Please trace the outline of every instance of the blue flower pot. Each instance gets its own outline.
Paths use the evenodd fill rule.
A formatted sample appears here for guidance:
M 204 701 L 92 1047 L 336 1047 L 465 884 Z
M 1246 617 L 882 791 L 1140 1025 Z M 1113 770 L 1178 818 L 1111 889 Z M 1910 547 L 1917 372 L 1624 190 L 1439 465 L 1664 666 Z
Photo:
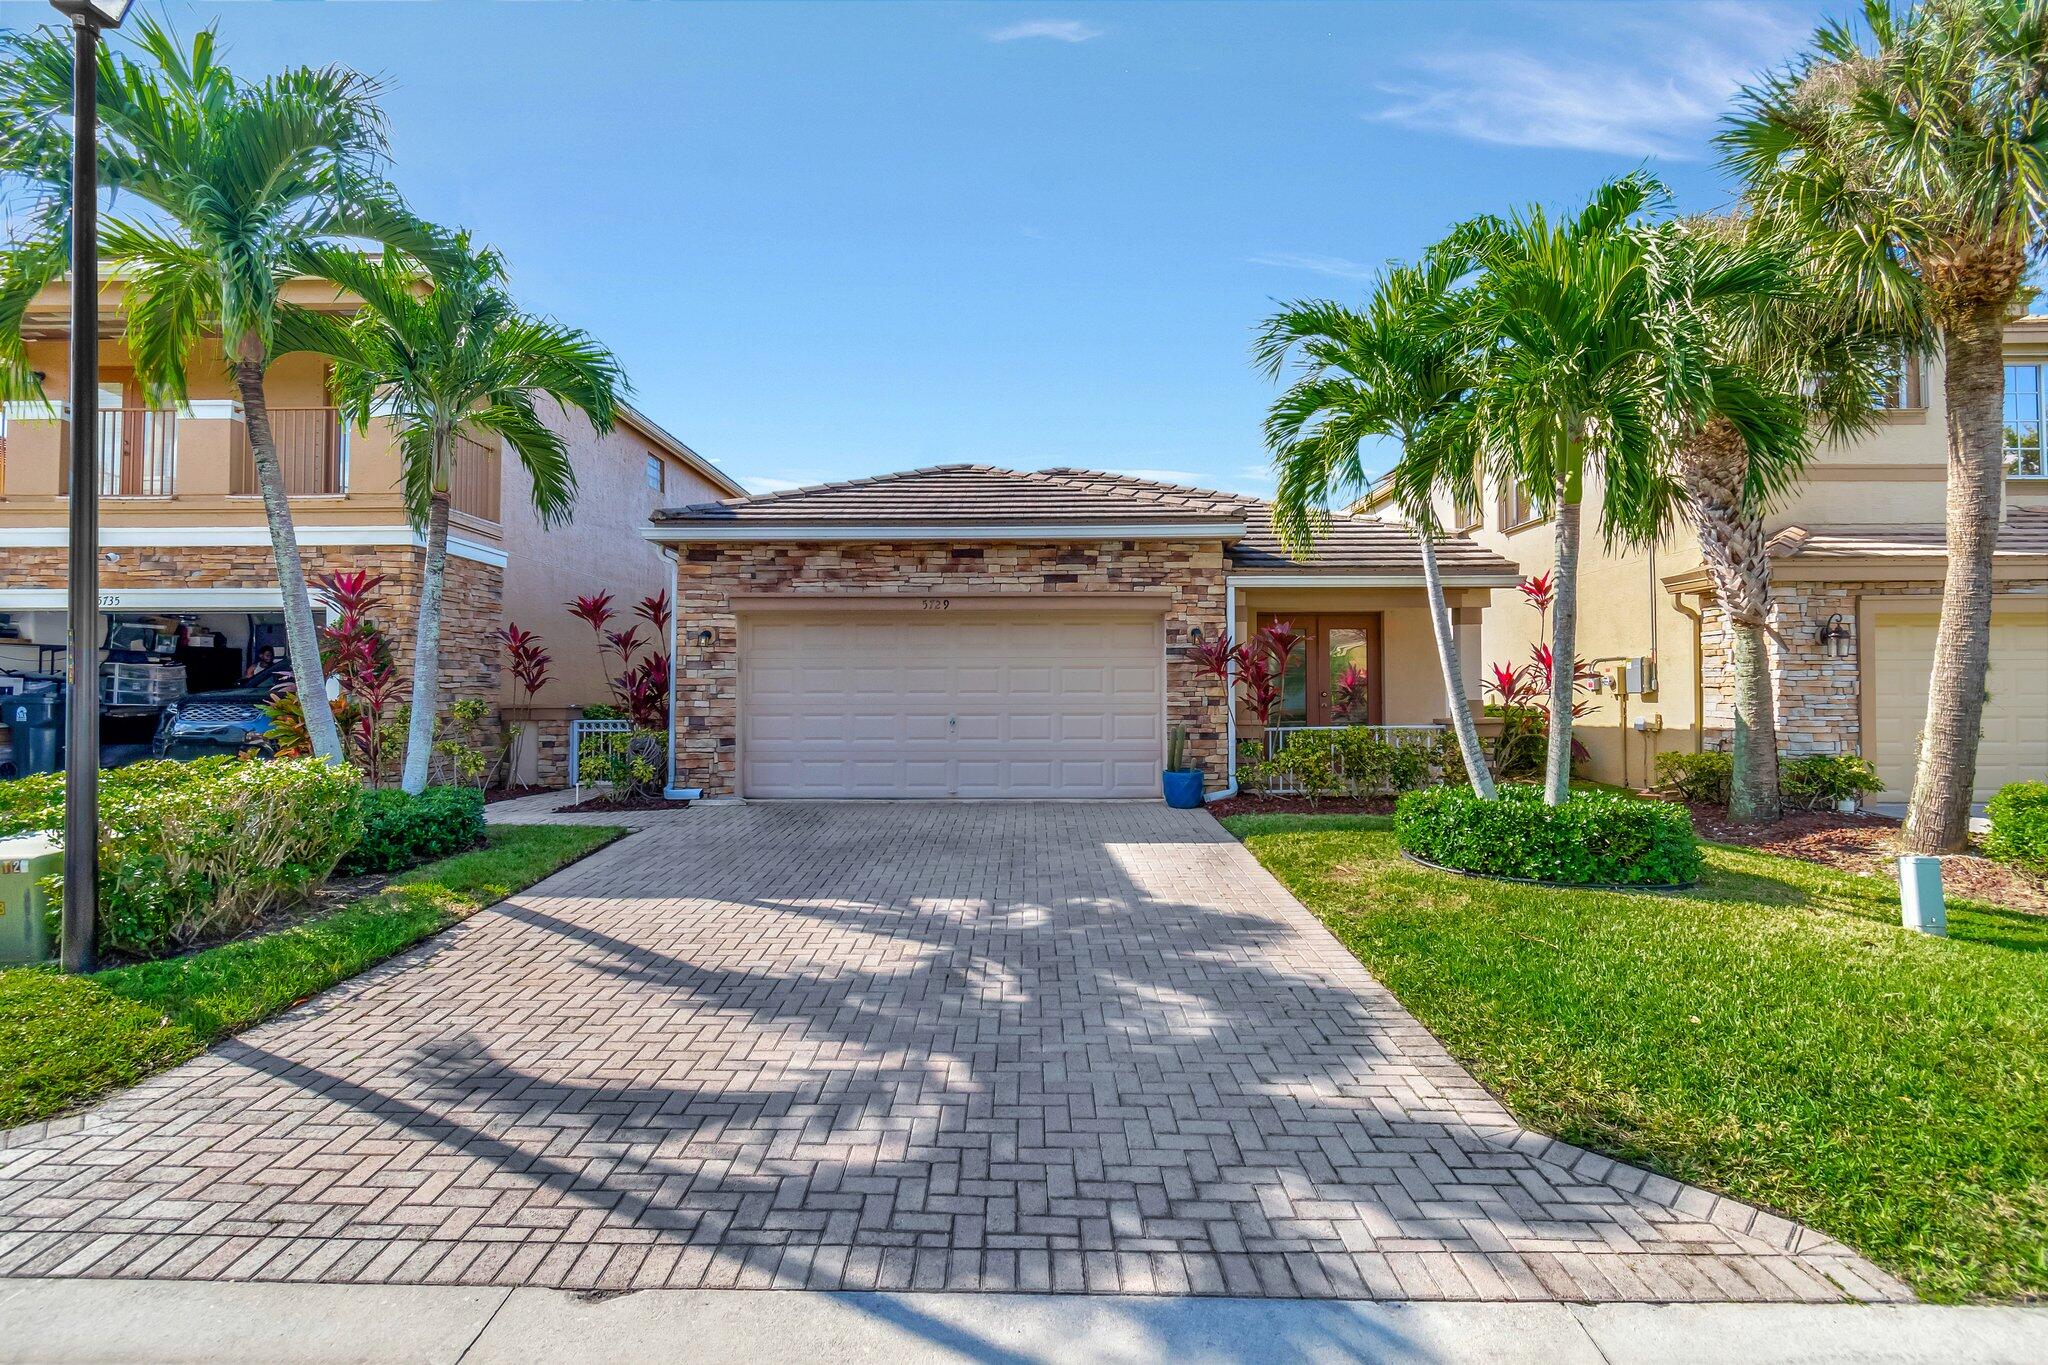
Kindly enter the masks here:
M 1200 808 L 1204 804 L 1203 775 L 1199 770 L 1164 771 L 1162 777 L 1164 796 L 1167 805 L 1174 808 L 1189 809 Z

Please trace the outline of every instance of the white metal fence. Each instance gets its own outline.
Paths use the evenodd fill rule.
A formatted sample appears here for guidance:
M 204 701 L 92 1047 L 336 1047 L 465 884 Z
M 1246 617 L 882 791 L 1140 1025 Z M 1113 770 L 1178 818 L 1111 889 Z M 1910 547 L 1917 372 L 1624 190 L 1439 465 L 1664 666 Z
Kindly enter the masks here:
M 1293 725 L 1267 726 L 1264 736 L 1265 756 L 1270 759 L 1281 753 L 1296 736 L 1314 733 L 1332 733 L 1363 730 L 1386 743 L 1436 749 L 1449 727 L 1435 724 L 1374 726 L 1332 725 L 1325 726 Z M 1306 788 L 1299 778 L 1291 774 L 1278 773 L 1264 782 L 1262 789 L 1268 795 L 1286 796 L 1306 794 Z M 1340 760 L 1333 754 L 1333 767 L 1339 783 L 1348 787 Z
M 656 786 L 665 785 L 667 768 L 666 739 L 657 732 L 636 729 L 629 719 L 589 719 L 579 718 L 570 723 L 568 763 L 570 778 L 575 787 L 575 800 L 579 803 L 584 799 L 583 788 L 587 785 L 614 785 L 593 771 L 586 782 L 586 762 L 593 769 L 601 768 L 604 761 L 616 758 L 638 737 L 649 737 L 661 742 L 662 750 L 656 759 L 657 773 Z

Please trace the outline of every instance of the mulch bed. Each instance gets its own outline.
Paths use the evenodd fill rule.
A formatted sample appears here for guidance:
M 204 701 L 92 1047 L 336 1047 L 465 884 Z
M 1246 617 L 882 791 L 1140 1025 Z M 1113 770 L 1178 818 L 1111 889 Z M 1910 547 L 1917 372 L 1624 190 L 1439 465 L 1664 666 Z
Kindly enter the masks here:
M 557 793 L 565 789 L 560 787 L 533 785 L 535 786 L 513 786 L 488 790 L 485 795 L 486 805 L 535 795 Z
M 1206 809 L 1219 818 L 1238 815 L 1281 814 L 1391 814 L 1395 803 L 1391 797 L 1356 799 L 1328 798 L 1313 802 L 1301 797 L 1240 794 L 1226 799 L 1207 803 Z
M 617 798 L 607 795 L 589 798 L 579 803 L 566 804 L 555 808 L 555 813 L 595 813 L 676 810 L 688 808 L 692 803 L 688 800 L 659 797 L 633 798 Z
M 1895 879 L 1899 820 L 1879 815 L 1800 811 L 1768 826 L 1734 824 L 1719 807 L 1690 805 L 1694 823 L 1701 837 L 1718 842 L 1738 844 L 1859 874 Z M 2048 914 L 2048 878 L 1975 854 L 1945 856 L 1941 865 L 1945 894 L 2033 913 Z

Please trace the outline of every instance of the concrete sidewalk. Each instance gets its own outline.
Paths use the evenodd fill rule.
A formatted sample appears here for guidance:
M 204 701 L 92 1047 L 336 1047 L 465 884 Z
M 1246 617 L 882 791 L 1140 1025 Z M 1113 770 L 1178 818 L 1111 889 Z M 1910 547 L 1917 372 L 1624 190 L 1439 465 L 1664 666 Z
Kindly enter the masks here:
M 553 1289 L 67 1280 L 0 1280 L 0 1363 L 205 1362 L 210 1365 L 358 1362 L 604 1362 L 615 1365 L 660 1361 L 998 1362 L 1003 1365 L 1049 1362 L 1520 1362 L 1543 1365 L 1737 1361 L 1744 1365 L 1821 1362 L 2037 1362 L 2048 1358 L 2048 1309 L 1835 1305 L 1490 1304 L 1112 1296 L 705 1290 L 652 1290 L 606 1296 Z

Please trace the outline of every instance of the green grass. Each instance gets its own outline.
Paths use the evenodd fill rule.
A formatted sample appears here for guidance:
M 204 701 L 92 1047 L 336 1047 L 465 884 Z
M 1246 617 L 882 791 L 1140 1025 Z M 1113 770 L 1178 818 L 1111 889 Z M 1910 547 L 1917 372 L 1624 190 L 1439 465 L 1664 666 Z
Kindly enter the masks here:
M 0 971 L 0 1128 L 34 1121 L 85 1103 L 190 1057 L 214 1040 L 263 1020 L 548 875 L 617 837 L 623 831 L 601 826 L 514 826 L 491 829 L 486 847 L 427 864 L 396 877 L 385 890 L 334 912 L 282 931 L 167 960 L 107 970 L 88 977 L 67 977 L 43 966 Z
M 1224 822 L 1527 1126 L 1790 1215 L 1850 1244 L 1933 1300 L 2048 1297 L 2048 919 L 1951 900 L 1947 941 L 1901 930 L 1895 888 L 1887 882 L 1738 848 L 1709 845 L 1701 887 L 1676 895 L 1554 891 L 1469 879 L 1419 868 L 1399 859 L 1389 818 L 1246 815 Z

